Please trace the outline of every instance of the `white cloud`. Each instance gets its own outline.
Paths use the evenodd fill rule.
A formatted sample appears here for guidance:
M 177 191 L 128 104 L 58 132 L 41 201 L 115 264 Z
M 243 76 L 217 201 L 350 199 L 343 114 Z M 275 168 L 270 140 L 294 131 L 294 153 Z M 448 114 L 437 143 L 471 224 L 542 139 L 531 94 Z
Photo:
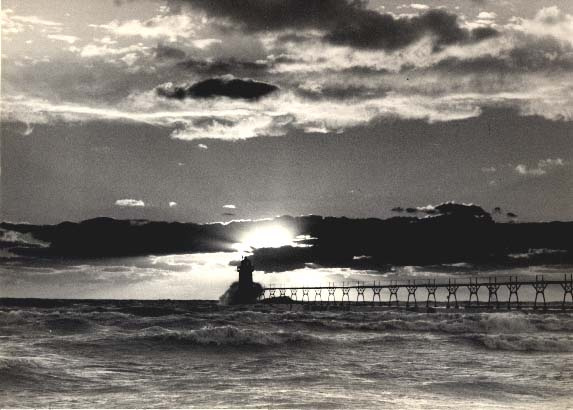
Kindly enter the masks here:
M 75 36 L 70 35 L 52 34 L 51 35 L 47 35 L 47 37 L 53 40 L 61 41 L 66 42 L 69 44 L 74 44 L 75 42 L 79 40 L 79 38 Z
M 76 47 L 74 46 L 70 48 L 70 51 L 79 53 L 80 57 L 89 58 L 111 56 L 125 55 L 138 52 L 141 53 L 145 53 L 149 48 L 139 43 L 124 47 L 112 47 L 108 44 L 104 44 L 100 45 L 91 43 L 83 47 Z
M 170 202 L 169 203 L 169 207 L 176 207 L 178 205 L 177 202 L 172 201 Z
M 172 42 L 177 41 L 178 37 L 188 39 L 195 33 L 193 28 L 197 26 L 197 22 L 191 16 L 184 14 L 168 14 L 166 15 L 159 15 L 144 21 L 135 19 L 133 20 L 122 21 L 114 20 L 107 24 L 95 25 L 89 25 L 92 27 L 102 29 L 117 36 L 125 37 L 141 37 L 147 39 L 167 39 Z
M 12 19 L 11 15 L 15 12 L 11 9 L 0 10 L 0 23 L 1 27 L 2 35 L 13 34 L 21 32 L 25 29 L 25 25 L 21 23 Z
M 487 20 L 492 20 L 496 19 L 497 15 L 495 12 L 489 12 L 483 11 L 479 13 L 477 17 L 478 19 Z
M 254 103 L 226 98 L 217 98 L 206 100 L 187 99 L 183 100 L 159 98 L 154 90 L 133 94 L 127 99 L 112 107 L 108 105 L 60 103 L 21 95 L 3 97 L 2 120 L 19 120 L 32 124 L 49 122 L 54 120 L 75 121 L 107 120 L 112 121 L 131 121 L 172 128 L 171 138 L 186 140 L 209 139 L 238 140 L 261 136 L 284 136 L 289 129 L 296 128 L 310 132 L 339 132 L 349 127 L 364 124 L 378 117 L 391 116 L 435 122 L 469 118 L 480 115 L 482 105 L 517 106 L 526 114 L 534 113 L 551 118 L 573 118 L 573 95 L 559 85 L 546 85 L 543 78 L 535 77 L 530 80 L 531 87 L 513 91 L 483 90 L 479 92 L 464 92 L 463 87 L 468 85 L 456 81 L 446 82 L 441 77 L 431 78 L 424 77 L 406 82 L 398 77 L 385 76 L 383 81 L 392 82 L 395 89 L 379 96 L 366 99 L 337 100 L 329 99 L 309 99 L 285 90 Z M 384 87 L 385 83 L 373 85 Z
M 201 149 L 206 150 L 208 149 L 208 146 L 204 144 L 200 143 L 202 144 L 198 144 L 197 147 Z
M 410 3 L 410 8 L 411 8 L 419 10 L 428 10 L 430 7 L 427 5 L 426 4 L 412 3 L 411 5 Z
M 144 207 L 145 205 L 144 201 L 140 200 L 132 199 L 118 199 L 120 200 L 116 200 L 115 205 L 125 207 Z
M 118 42 L 115 40 L 111 39 L 111 37 L 107 36 L 103 36 L 105 37 L 93 39 L 97 43 L 98 43 L 110 45 L 116 44 Z
M 20 33 L 28 30 L 32 30 L 39 28 L 44 32 L 57 32 L 61 31 L 62 25 L 61 23 L 43 19 L 36 16 L 24 16 L 14 15 L 14 10 L 10 9 L 4 9 L 0 11 L 0 21 L 1 31 L 3 36 Z
M 573 15 L 564 13 L 556 6 L 541 8 L 533 19 L 514 18 L 512 23 L 508 25 L 509 28 L 542 37 L 549 35 L 568 43 L 573 44 Z
M 204 49 L 209 47 L 213 45 L 214 44 L 221 44 L 223 40 L 212 38 L 205 38 L 207 39 L 202 39 L 192 40 L 191 42 L 193 46 L 200 49 Z
M 521 175 L 538 176 L 545 175 L 553 169 L 559 167 L 565 166 L 566 162 L 561 158 L 557 158 L 553 159 L 550 158 L 546 159 L 540 160 L 535 168 L 529 168 L 524 164 L 518 164 L 515 168 L 515 172 Z
M 15 21 L 27 24 L 51 27 L 58 27 L 62 26 L 62 23 L 52 21 L 48 20 L 42 19 L 36 16 L 11 16 L 11 19 Z
M 417 10 L 427 10 L 431 7 L 425 4 L 416 3 L 412 3 L 410 4 L 403 4 L 396 7 L 398 9 L 405 9 L 409 8 Z M 401 14 L 397 15 L 393 13 L 389 13 L 395 16 L 400 16 L 411 17 L 415 15 L 407 14 Z
M 132 66 L 139 58 L 138 54 L 131 52 L 133 53 L 129 53 L 120 58 L 120 60 L 127 64 L 128 66 Z
M 232 209 L 236 209 L 236 206 L 232 204 L 227 204 L 222 206 L 224 207 L 222 208 Z

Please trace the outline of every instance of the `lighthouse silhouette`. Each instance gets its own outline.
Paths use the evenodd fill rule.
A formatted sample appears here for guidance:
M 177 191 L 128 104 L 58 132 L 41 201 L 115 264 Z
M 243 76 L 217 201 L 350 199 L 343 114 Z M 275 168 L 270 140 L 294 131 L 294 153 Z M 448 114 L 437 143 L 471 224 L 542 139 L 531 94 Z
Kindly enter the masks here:
M 264 290 L 262 286 L 259 283 L 253 282 L 253 275 L 254 267 L 250 260 L 244 256 L 236 270 L 239 272 L 239 281 L 233 283 L 225 293 L 220 297 L 220 301 L 225 304 L 247 304 L 256 303 L 259 297 L 263 294 Z
M 239 292 L 245 294 L 251 289 L 253 285 L 253 281 L 252 274 L 254 270 L 254 267 L 251 262 L 247 257 L 243 257 L 241 264 L 236 268 L 239 273 Z

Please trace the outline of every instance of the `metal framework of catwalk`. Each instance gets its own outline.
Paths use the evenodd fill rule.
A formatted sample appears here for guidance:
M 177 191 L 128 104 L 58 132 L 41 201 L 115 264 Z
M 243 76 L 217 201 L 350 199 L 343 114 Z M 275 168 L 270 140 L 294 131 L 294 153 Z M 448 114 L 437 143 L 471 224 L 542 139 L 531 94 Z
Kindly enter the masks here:
M 417 306 L 416 292 L 425 290 L 426 296 L 425 307 L 437 306 L 436 292 L 441 289 L 446 297 L 446 308 L 458 307 L 462 304 L 467 307 L 480 307 L 479 294 L 481 287 L 487 289 L 488 295 L 487 305 L 482 302 L 481 306 L 490 308 L 494 307 L 498 308 L 505 304 L 508 308 L 517 307 L 522 307 L 519 297 L 519 291 L 530 285 L 535 293 L 533 308 L 538 309 L 538 302 L 543 304 L 543 308 L 547 307 L 545 292 L 548 287 L 561 287 L 563 293 L 562 308 L 573 307 L 573 274 L 563 276 L 563 280 L 545 280 L 544 275 L 536 276 L 535 280 L 523 280 L 515 276 L 506 277 L 502 280 L 497 277 L 484 279 L 472 278 L 461 281 L 449 279 L 448 282 L 441 283 L 434 280 L 421 281 L 409 280 L 403 282 L 393 281 L 389 283 L 375 282 L 368 284 L 364 282 L 348 283 L 337 285 L 330 283 L 326 286 L 278 287 L 271 286 L 264 289 L 260 299 L 279 302 L 286 299 L 299 302 L 335 304 L 351 303 L 351 297 L 354 303 L 383 304 L 383 296 L 388 295 L 386 305 L 391 306 L 400 306 L 398 293 L 401 289 L 407 291 L 406 307 L 410 307 L 412 301 L 414 306 Z M 469 300 L 458 302 L 457 294 L 460 288 L 466 288 L 469 293 Z M 498 291 L 502 288 L 507 288 L 508 299 L 504 302 L 499 300 Z M 572 301 L 567 303 L 568 298 Z

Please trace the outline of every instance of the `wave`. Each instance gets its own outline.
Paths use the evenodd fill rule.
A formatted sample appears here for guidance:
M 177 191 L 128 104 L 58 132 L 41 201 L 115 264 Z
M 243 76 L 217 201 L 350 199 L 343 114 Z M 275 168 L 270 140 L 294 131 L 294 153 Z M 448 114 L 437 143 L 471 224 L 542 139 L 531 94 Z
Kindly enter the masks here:
M 519 312 L 487 313 L 444 313 L 428 315 L 424 313 L 402 312 L 393 312 L 387 311 L 374 314 L 364 314 L 350 313 L 338 316 L 319 316 L 302 318 L 290 318 L 282 322 L 300 323 L 310 329 L 340 331 L 371 331 L 434 332 L 452 334 L 512 334 L 546 332 L 573 332 L 573 315 L 567 314 L 552 315 L 517 313 Z
M 0 369 L 2 373 L 3 373 L 12 369 L 19 369 L 23 368 L 27 369 L 34 368 L 43 368 L 44 366 L 40 359 L 17 357 L 10 357 L 0 356 Z
M 285 344 L 305 344 L 321 342 L 320 337 L 298 332 L 277 331 L 273 332 L 262 331 L 251 329 L 240 328 L 232 325 L 225 325 L 223 326 L 205 326 L 199 329 L 187 330 L 172 330 L 157 326 L 147 328 L 133 334 L 124 336 L 131 341 L 135 341 L 158 342 L 164 344 L 175 344 L 205 346 L 273 346 Z
M 549 352 L 560 353 L 573 352 L 573 336 L 547 335 L 501 335 L 474 335 L 468 336 L 468 339 L 474 341 L 487 348 L 493 350 L 521 351 L 526 352 Z
M 46 364 L 41 360 L 36 358 L 20 357 L 10 357 L 0 356 L 0 385 L 5 387 L 11 385 L 17 385 L 28 380 L 37 380 L 41 379 L 47 368 Z
M 93 325 L 89 320 L 81 318 L 58 318 L 54 319 L 50 319 L 46 321 L 46 326 L 50 332 L 54 332 L 58 334 L 84 333 L 93 330 Z
M 144 329 L 136 334 L 127 336 L 128 339 L 139 341 L 146 341 L 175 344 L 206 346 L 272 346 L 286 344 L 304 344 L 322 342 L 322 338 L 300 332 L 291 332 L 281 331 L 269 332 L 250 329 L 245 329 L 230 325 L 223 326 L 205 326 L 199 329 L 181 331 L 179 330 L 171 330 L 156 326 Z

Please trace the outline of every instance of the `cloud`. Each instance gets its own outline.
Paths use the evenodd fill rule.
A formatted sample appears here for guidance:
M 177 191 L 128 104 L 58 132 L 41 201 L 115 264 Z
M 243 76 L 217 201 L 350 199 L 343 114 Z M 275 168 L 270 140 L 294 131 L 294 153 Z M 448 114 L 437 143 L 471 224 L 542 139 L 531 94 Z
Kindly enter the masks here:
M 489 50 L 484 49 L 476 50 L 472 53 L 445 53 L 435 60 L 429 61 L 427 66 L 417 68 L 418 72 L 426 71 L 428 75 L 432 73 L 442 73 L 449 76 L 451 81 L 457 76 L 463 76 L 466 80 L 473 79 L 474 90 L 476 85 L 485 86 L 489 84 L 494 85 L 500 91 L 500 84 L 504 90 L 514 86 L 514 90 L 523 89 L 524 83 L 529 83 L 528 89 L 532 91 L 544 84 L 549 85 L 555 91 L 566 92 L 571 83 L 565 80 L 573 69 L 573 47 L 550 36 L 540 37 L 519 32 L 514 32 L 503 40 L 491 42 L 488 46 Z M 539 76 L 538 78 L 526 78 L 532 75 Z M 565 104 L 558 104 L 560 108 Z
M 163 44 L 164 43 L 159 43 L 154 51 L 155 58 L 162 60 L 167 59 L 171 59 L 178 60 L 186 58 L 186 52 L 178 48 Z
M 149 47 L 139 44 L 134 44 L 123 47 L 114 47 L 108 44 L 96 44 L 92 43 L 81 47 L 72 46 L 69 50 L 73 52 L 77 52 L 82 58 L 93 58 L 124 55 L 136 53 L 147 53 Z
M 535 35 L 540 37 L 551 36 L 569 44 L 573 44 L 573 15 L 562 12 L 559 8 L 555 6 L 545 7 L 539 10 L 533 19 L 514 18 L 513 23 L 508 26 L 512 29 Z
M 254 0 L 239 2 L 232 0 L 223 0 L 215 2 L 207 0 L 173 0 L 179 4 L 186 4 L 205 13 L 211 18 L 232 22 L 245 32 L 261 32 L 306 29 L 314 29 L 324 32 L 323 39 L 333 44 L 342 45 L 363 49 L 374 49 L 395 50 L 403 48 L 427 36 L 431 37 L 436 47 L 461 43 L 469 43 L 482 40 L 484 36 L 474 36 L 473 32 L 460 26 L 457 16 L 440 9 L 430 10 L 419 16 L 407 16 L 397 17 L 367 8 L 364 2 L 340 0 L 308 0 L 304 2 L 297 0 L 272 0 L 268 1 Z
M 47 37 L 53 40 L 61 41 L 66 42 L 69 44 L 74 44 L 77 40 L 78 42 L 79 38 L 75 36 L 69 35 L 53 34 L 49 34 L 51 35 L 47 35 Z
M 40 18 L 36 16 L 22 16 L 14 15 L 16 16 L 11 16 L 11 20 L 19 22 L 36 26 L 57 27 L 61 27 L 62 23 L 57 22 Z
M 231 76 L 204 80 L 190 85 L 175 86 L 171 83 L 165 84 L 156 88 L 157 94 L 162 97 L 182 100 L 186 98 L 192 98 L 199 99 L 219 97 L 227 97 L 233 99 L 255 100 L 267 95 L 278 90 L 278 87 L 273 85 L 248 79 L 238 79 Z
M 373 218 L 368 220 L 314 216 L 298 217 L 282 217 L 264 221 L 237 221 L 200 225 L 195 224 L 117 220 L 109 218 L 97 218 L 81 222 L 53 225 L 22 225 L 3 223 L 0 229 L 25 234 L 28 238 L 24 241 L 10 233 L 10 237 L 18 241 L 6 243 L 14 254 L 27 254 L 31 261 L 33 256 L 42 256 L 41 264 L 45 264 L 48 256 L 71 256 L 76 257 L 153 255 L 150 267 L 159 272 L 176 270 L 186 274 L 190 267 L 186 262 L 191 258 L 205 263 L 205 255 L 196 255 L 208 252 L 234 252 L 234 246 L 246 232 L 275 223 L 290 228 L 297 238 L 306 238 L 304 247 L 257 248 L 252 255 L 257 269 L 268 271 L 289 270 L 311 265 L 329 267 L 356 267 L 366 269 L 387 270 L 389 265 L 430 265 L 460 262 L 494 264 L 502 263 L 508 254 L 526 252 L 531 248 L 569 249 L 567 260 L 560 257 L 542 262 L 563 263 L 571 259 L 572 254 L 566 233 L 570 229 L 571 223 L 528 224 L 516 226 L 495 223 L 487 212 L 477 205 L 445 203 L 434 207 L 442 213 L 431 218 L 394 218 L 383 220 Z M 35 240 L 38 235 L 47 246 L 38 247 L 29 241 Z M 227 269 L 230 261 L 219 254 Z M 149 265 L 147 261 L 137 258 L 137 264 Z M 108 266 L 108 262 L 100 260 L 99 266 Z
M 26 30 L 34 29 L 39 26 L 43 31 L 58 32 L 61 30 L 62 25 L 61 23 L 43 19 L 36 16 L 24 16 L 14 15 L 14 10 L 6 8 L 0 11 L 0 24 L 3 36 L 20 33 Z
M 61 103 L 21 96 L 3 98 L 2 120 L 21 121 L 31 124 L 65 121 L 72 122 L 101 120 L 114 121 L 131 121 L 172 128 L 171 138 L 190 140 L 209 138 L 228 140 L 237 140 L 261 136 L 283 136 L 291 129 L 328 132 L 338 132 L 348 127 L 364 124 L 373 119 L 383 116 L 398 116 L 402 118 L 421 119 L 429 122 L 468 118 L 479 115 L 483 104 L 526 104 L 532 97 L 532 90 L 509 92 L 488 95 L 483 93 L 451 94 L 444 92 L 439 95 L 415 93 L 399 90 L 371 99 L 329 100 L 308 99 L 291 92 L 275 93 L 253 105 L 251 100 L 224 98 L 192 98 L 183 100 L 159 97 L 156 90 L 134 94 L 127 100 L 112 107 L 108 104 L 81 104 Z M 556 103 L 540 107 L 545 110 L 556 109 L 559 115 L 564 107 Z M 548 88 L 540 96 L 547 101 L 554 91 Z M 394 86 L 399 86 L 400 80 L 397 76 Z M 539 109 L 533 105 L 530 109 L 534 113 Z M 569 97 L 556 95 L 556 100 Z
M 222 206 L 224 207 L 222 208 L 231 209 L 236 209 L 236 206 L 232 204 L 227 204 Z
M 514 168 L 515 172 L 521 175 L 530 176 L 540 176 L 545 175 L 552 170 L 558 167 L 562 167 L 566 165 L 566 161 L 561 158 L 557 158 L 553 159 L 549 158 L 547 159 L 539 160 L 536 167 L 532 168 L 527 167 L 525 164 L 519 164 Z
M 253 75 L 259 73 L 265 73 L 271 68 L 271 64 L 268 62 L 259 60 L 253 61 L 240 60 L 235 58 L 222 57 L 216 60 L 210 59 L 205 59 L 196 57 L 192 57 L 181 61 L 177 65 L 179 68 L 201 74 L 212 75 L 224 75 L 230 73 L 235 73 L 240 72 L 249 75 Z
M 429 215 L 452 216 L 462 218 L 473 218 L 481 220 L 490 220 L 492 216 L 481 207 L 473 204 L 469 204 L 463 203 L 461 204 L 451 201 L 435 205 L 430 205 L 404 208 L 402 207 L 393 207 L 391 211 L 400 213 L 404 212 L 412 214 L 421 213 Z
M 140 200 L 132 199 L 118 199 L 120 200 L 116 200 L 115 205 L 125 207 L 145 207 L 145 205 L 144 201 Z
M 351 46 L 357 48 L 395 50 L 401 49 L 414 43 L 426 36 L 430 37 L 434 44 L 434 50 L 439 50 L 442 46 L 477 42 L 498 35 L 497 31 L 493 29 L 486 31 L 480 28 L 472 30 L 465 29 L 460 26 L 457 16 L 442 10 L 431 10 L 419 16 L 396 18 L 388 14 L 369 13 L 365 15 L 363 20 L 357 26 L 352 20 L 345 22 L 327 34 L 326 39 L 334 44 Z
M 477 17 L 479 19 L 488 20 L 492 20 L 496 19 L 497 15 L 495 12 L 491 12 L 483 11 L 479 13 Z
M 177 202 L 172 201 L 168 203 L 169 207 L 176 207 L 178 205 Z
M 90 27 L 104 30 L 116 36 L 123 37 L 141 37 L 145 39 L 166 39 L 174 43 L 179 38 L 187 39 L 194 35 L 196 23 L 191 16 L 184 14 L 171 14 L 165 15 L 161 14 L 153 17 L 147 20 L 132 20 L 122 21 L 114 20 L 107 24 L 99 24 L 101 25 L 90 24 Z
M 204 49 L 209 47 L 215 44 L 221 44 L 222 40 L 221 39 L 211 38 L 206 38 L 204 39 L 200 39 L 192 40 L 191 43 L 193 46 L 200 49 Z
M 203 150 L 208 150 L 208 146 L 204 144 L 200 143 L 202 144 L 198 144 L 197 147 Z

